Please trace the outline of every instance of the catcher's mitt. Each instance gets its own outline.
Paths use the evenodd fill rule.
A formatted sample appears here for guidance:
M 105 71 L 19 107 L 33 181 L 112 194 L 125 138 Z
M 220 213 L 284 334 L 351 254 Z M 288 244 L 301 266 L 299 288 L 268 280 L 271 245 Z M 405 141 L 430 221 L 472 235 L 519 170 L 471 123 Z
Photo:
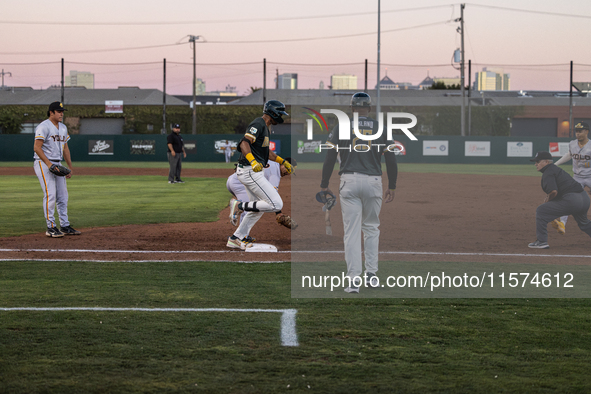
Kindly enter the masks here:
M 290 229 L 295 230 L 298 226 L 298 225 L 290 216 L 284 214 L 276 216 L 276 220 L 278 224 L 282 225 Z
M 72 171 L 65 167 L 60 165 L 54 164 L 53 163 L 49 169 L 50 172 L 58 176 L 67 176 Z
M 324 211 L 328 211 L 332 209 L 336 203 L 336 198 L 334 194 L 328 191 L 321 191 L 316 194 L 316 200 L 324 205 L 322 209 Z

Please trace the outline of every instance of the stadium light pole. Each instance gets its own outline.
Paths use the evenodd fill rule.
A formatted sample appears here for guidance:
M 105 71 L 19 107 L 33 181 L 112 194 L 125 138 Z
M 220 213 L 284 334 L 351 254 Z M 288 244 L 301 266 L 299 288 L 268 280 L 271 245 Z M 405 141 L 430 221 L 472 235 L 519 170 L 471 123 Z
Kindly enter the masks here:
M 196 42 L 199 38 L 199 36 L 189 35 L 189 41 L 193 47 L 193 94 L 192 103 L 193 107 L 192 126 L 192 134 L 196 134 Z

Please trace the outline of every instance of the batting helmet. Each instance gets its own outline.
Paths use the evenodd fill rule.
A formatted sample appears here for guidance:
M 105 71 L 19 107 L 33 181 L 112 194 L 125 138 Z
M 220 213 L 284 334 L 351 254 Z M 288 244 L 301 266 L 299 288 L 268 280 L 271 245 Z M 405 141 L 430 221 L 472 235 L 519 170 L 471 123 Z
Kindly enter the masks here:
M 351 106 L 354 107 L 370 107 L 371 105 L 371 97 L 366 93 L 362 92 L 358 92 L 353 95 L 351 99 Z
M 265 103 L 263 113 L 269 115 L 273 120 L 279 124 L 283 123 L 282 115 L 289 116 L 289 115 L 285 110 L 285 105 L 281 102 L 277 100 L 270 100 Z

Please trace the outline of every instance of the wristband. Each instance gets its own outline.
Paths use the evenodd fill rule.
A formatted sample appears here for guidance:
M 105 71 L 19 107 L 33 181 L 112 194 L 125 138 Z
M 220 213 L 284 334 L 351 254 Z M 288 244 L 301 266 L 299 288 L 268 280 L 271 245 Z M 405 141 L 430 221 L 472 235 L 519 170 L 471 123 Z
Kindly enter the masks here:
M 245 155 L 245 157 L 251 164 L 255 159 L 252 153 L 249 152 L 249 153 Z
M 280 163 L 278 164 L 282 164 L 286 161 L 284 159 L 279 156 L 276 156 L 275 162 Z

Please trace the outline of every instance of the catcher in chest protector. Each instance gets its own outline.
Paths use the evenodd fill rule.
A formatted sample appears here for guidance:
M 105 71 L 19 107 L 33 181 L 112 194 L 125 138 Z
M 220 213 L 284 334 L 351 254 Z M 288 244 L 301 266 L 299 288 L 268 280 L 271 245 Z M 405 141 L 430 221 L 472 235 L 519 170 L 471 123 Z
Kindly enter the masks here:
M 68 143 L 70 139 L 66 126 L 62 123 L 65 109 L 62 102 L 54 102 L 49 105 L 48 114 L 48 119 L 39 124 L 35 131 L 34 154 L 34 170 L 40 182 L 43 193 L 43 208 L 47 226 L 46 235 L 53 238 L 59 238 L 65 235 L 77 235 L 82 234 L 70 226 L 67 209 L 68 199 L 68 193 L 66 183 L 66 178 L 70 178 L 73 174 L 71 158 Z M 60 223 L 60 229 L 56 226 L 54 211 L 57 206 Z M 69 169 L 60 164 L 64 158 Z
M 287 216 L 281 214 L 283 202 L 275 186 L 268 180 L 263 169 L 268 165 L 273 166 L 275 173 L 279 169 L 287 175 L 292 173 L 294 168 L 288 160 L 282 158 L 269 149 L 270 126 L 284 123 L 282 116 L 288 116 L 284 104 L 276 100 L 270 100 L 265 103 L 262 117 L 257 118 L 248 125 L 244 136 L 238 146 L 240 156 L 236 171 L 236 178 L 243 186 L 248 197 L 247 201 L 233 198 L 230 201 L 230 222 L 239 228 L 228 238 L 227 247 L 232 248 L 245 249 L 252 246 L 253 240 L 249 235 L 251 229 L 255 225 L 265 212 L 273 212 L 277 214 L 277 222 L 293 229 L 297 225 Z M 239 217 L 244 211 L 245 215 L 238 226 Z M 228 186 L 229 191 L 235 195 L 233 190 Z

